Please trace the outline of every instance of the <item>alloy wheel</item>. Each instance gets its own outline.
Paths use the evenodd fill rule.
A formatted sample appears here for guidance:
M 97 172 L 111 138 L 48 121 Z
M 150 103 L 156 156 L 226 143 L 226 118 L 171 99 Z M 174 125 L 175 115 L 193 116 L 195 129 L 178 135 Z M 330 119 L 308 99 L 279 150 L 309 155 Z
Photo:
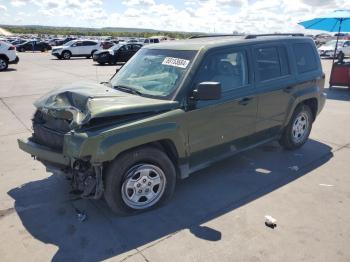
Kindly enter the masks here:
M 164 192 L 166 184 L 166 178 L 164 172 L 158 167 L 154 165 L 148 164 L 140 164 L 132 167 L 127 173 L 125 181 L 123 182 L 121 190 L 122 198 L 126 205 L 134 209 L 145 209 L 157 203 L 162 196 Z
M 292 138 L 295 143 L 300 143 L 304 139 L 308 132 L 309 126 L 309 119 L 308 114 L 304 112 L 300 112 L 298 116 L 295 119 L 292 128 Z

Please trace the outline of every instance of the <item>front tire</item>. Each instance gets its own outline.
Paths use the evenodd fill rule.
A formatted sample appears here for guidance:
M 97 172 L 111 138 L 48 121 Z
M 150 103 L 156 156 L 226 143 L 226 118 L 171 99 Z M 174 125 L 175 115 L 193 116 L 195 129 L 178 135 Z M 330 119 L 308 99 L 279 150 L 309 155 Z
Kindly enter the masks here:
M 3 71 L 7 69 L 8 67 L 8 60 L 2 57 L 0 57 L 0 71 Z
M 311 110 L 309 106 L 304 104 L 300 104 L 295 110 L 288 124 L 285 128 L 283 132 L 282 136 L 279 142 L 281 146 L 288 150 L 294 150 L 300 148 L 307 141 L 311 131 L 314 118 Z
M 105 191 L 104 195 L 107 203 L 113 212 L 123 215 L 137 213 L 149 210 L 157 207 L 163 204 L 169 200 L 175 190 L 176 178 L 176 173 L 175 168 L 172 162 L 164 152 L 154 147 L 141 147 L 136 149 L 126 152 L 117 157 L 108 167 L 106 171 L 105 184 Z
M 64 58 L 62 59 L 69 60 L 71 57 L 71 53 L 68 51 L 64 51 L 61 56 Z

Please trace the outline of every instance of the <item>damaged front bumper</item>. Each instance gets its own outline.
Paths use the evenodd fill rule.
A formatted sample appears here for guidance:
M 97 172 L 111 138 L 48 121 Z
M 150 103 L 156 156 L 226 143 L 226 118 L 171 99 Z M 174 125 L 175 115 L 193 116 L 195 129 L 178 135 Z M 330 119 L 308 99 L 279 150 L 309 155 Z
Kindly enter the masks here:
M 59 167 L 72 175 L 69 177 L 71 178 L 73 190 L 77 191 L 80 196 L 85 198 L 89 198 L 98 199 L 102 197 L 104 190 L 103 186 L 102 171 L 102 164 L 98 163 L 92 164 L 86 161 L 71 158 L 64 155 L 62 153 L 56 152 L 49 148 L 34 142 L 29 139 L 18 139 L 18 144 L 20 149 L 30 154 L 31 156 L 40 161 L 45 165 Z
M 49 148 L 39 144 L 33 142 L 29 139 L 18 139 L 18 144 L 20 149 L 28 153 L 39 160 L 45 161 L 50 163 L 59 165 L 69 167 L 71 163 L 69 158 L 60 153 L 56 152 Z

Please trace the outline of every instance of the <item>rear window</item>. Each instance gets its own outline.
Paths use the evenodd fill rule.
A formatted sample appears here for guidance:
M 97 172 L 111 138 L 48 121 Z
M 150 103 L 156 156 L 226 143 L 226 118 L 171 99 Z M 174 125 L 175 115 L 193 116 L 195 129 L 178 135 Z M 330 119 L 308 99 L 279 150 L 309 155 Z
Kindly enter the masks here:
M 293 47 L 295 55 L 296 60 L 297 72 L 301 74 L 316 70 L 318 69 L 318 66 L 314 50 L 312 46 L 308 43 L 297 43 L 299 44 L 294 44 Z

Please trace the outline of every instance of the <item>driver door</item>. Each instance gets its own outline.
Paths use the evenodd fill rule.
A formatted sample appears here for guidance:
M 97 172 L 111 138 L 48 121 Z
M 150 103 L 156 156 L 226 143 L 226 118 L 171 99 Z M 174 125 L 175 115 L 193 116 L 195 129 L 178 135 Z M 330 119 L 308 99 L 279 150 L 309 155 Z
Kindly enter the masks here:
M 79 42 L 76 42 L 72 45 L 71 46 L 70 50 L 72 53 L 72 55 L 79 55 L 83 54 L 83 45 L 82 41 L 77 41 Z
M 195 79 L 192 89 L 195 89 L 197 84 L 203 82 L 220 82 L 222 91 L 221 99 L 217 100 L 203 101 L 190 101 L 191 108 L 187 113 L 187 117 L 190 153 L 190 168 L 194 169 L 203 165 L 209 164 L 249 146 L 254 141 L 249 138 L 255 134 L 255 129 L 257 109 L 257 98 L 254 93 L 254 88 L 252 82 L 251 70 L 247 70 L 249 66 L 248 51 L 244 48 L 237 49 L 235 48 L 211 54 L 205 58 L 200 69 Z

